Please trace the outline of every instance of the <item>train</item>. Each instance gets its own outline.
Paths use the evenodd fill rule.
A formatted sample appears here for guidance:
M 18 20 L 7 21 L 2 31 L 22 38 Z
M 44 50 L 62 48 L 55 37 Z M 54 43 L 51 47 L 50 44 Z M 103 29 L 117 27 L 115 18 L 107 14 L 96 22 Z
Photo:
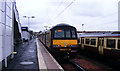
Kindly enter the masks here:
M 103 32 L 99 33 L 78 33 L 78 40 L 79 48 L 79 52 L 83 51 L 88 53 L 89 54 L 90 53 L 97 54 L 101 56 L 104 56 L 111 59 L 116 59 L 114 60 L 120 61 L 120 32 L 118 31 L 115 31 L 111 32 L 105 32 L 101 33 Z
M 70 25 L 64 23 L 60 23 L 62 24 L 59 24 L 51 28 L 51 29 L 41 33 L 40 32 L 39 39 L 48 49 L 49 51 L 50 49 L 50 51 L 53 55 L 54 56 L 59 59 L 64 58 L 73 58 L 77 55 L 76 54 L 78 47 L 78 45 L 77 32 L 76 28 Z

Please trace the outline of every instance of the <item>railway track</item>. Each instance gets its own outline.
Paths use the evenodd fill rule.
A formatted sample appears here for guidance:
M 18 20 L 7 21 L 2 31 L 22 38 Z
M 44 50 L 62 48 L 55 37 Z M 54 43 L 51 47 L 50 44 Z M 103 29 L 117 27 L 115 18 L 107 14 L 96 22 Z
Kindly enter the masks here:
M 99 66 L 102 66 L 101 68 L 105 70 L 111 70 L 111 71 L 114 70 L 114 71 L 119 71 L 120 70 L 120 67 L 119 66 L 120 66 L 120 62 L 116 61 L 117 60 L 111 59 L 111 58 L 108 58 L 104 56 L 101 56 L 96 54 L 92 54 L 92 53 L 91 54 L 88 54 L 83 52 L 82 53 L 78 53 L 78 55 L 77 58 L 83 58 L 83 59 L 87 59 L 89 61 L 90 60 L 90 61 L 95 63 L 96 62 L 97 63 L 97 66 L 99 64 Z M 91 60 L 92 60 L 92 61 Z
M 78 54 L 76 58 L 72 60 L 74 61 L 83 68 L 88 71 L 100 71 L 98 70 L 103 71 L 114 71 L 112 70 L 117 71 L 117 69 L 113 69 L 113 68 L 107 65 L 106 65 L 103 63 L 95 59 L 89 58 L 85 56 Z
M 71 64 L 75 66 L 79 71 L 87 71 L 79 65 L 74 61 L 70 59 L 69 62 L 71 62 Z
M 65 71 L 85 71 L 85 69 L 84 69 L 75 62 L 73 60 L 67 59 L 66 60 L 62 61 L 64 60 L 60 61 L 59 62 L 61 66 L 62 66 Z
M 72 59 L 66 59 L 59 61 L 58 61 L 61 66 L 62 66 L 65 71 L 113 71 L 113 70 L 112 68 L 101 63 L 93 60 L 89 58 L 83 57 L 85 56 L 78 55 L 76 58 Z M 116 70 L 115 68 L 114 71 L 116 71 Z

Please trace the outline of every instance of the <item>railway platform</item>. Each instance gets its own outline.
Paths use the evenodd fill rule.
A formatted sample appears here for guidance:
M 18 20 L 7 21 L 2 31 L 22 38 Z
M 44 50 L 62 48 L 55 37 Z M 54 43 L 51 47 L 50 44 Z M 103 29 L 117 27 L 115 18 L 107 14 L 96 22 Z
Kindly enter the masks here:
M 33 40 L 29 41 L 29 45 L 28 42 L 26 42 L 17 47 L 16 47 L 15 51 L 17 52 L 14 57 L 13 59 L 8 62 L 8 67 L 5 68 L 5 66 L 2 71 L 55 71 L 53 70 L 57 71 L 55 70 L 59 71 L 63 70 L 62 68 L 52 56 L 40 42 L 37 38 L 35 39 L 31 39 Z
M 38 59 L 39 65 L 39 69 L 43 69 L 47 70 L 51 71 L 49 70 L 54 71 L 63 71 L 63 69 L 53 57 L 47 50 L 43 45 L 38 39 L 36 39 L 37 49 Z

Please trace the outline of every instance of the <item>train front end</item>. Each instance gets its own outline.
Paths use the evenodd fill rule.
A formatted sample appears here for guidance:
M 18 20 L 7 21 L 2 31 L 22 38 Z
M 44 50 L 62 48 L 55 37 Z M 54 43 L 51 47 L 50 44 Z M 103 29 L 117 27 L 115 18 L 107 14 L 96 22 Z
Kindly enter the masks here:
M 75 28 L 71 26 L 65 25 L 61 25 L 63 26 L 58 26 L 54 27 L 54 29 L 52 31 L 52 37 L 53 35 L 52 39 L 52 43 L 51 41 L 52 44 L 52 48 L 54 53 L 56 57 L 61 58 L 74 58 L 76 55 L 77 50 L 78 46 L 77 36 L 76 32 L 76 28 Z

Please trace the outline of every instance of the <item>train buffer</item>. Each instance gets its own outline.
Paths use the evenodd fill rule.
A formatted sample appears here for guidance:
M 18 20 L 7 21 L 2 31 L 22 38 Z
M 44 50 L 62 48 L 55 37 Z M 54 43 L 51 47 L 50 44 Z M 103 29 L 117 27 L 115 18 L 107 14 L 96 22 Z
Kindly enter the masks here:
M 37 38 L 35 39 L 31 39 L 33 40 L 29 41 L 30 44 L 28 46 L 28 42 L 26 42 L 23 44 L 22 43 L 20 47 L 19 45 L 17 49 L 19 49 L 15 51 L 18 53 L 16 53 L 14 58 L 8 62 L 8 66 L 7 68 L 3 68 L 3 71 L 7 71 L 11 70 L 9 71 L 15 71 L 13 70 L 18 71 L 28 71 L 26 70 L 31 71 L 43 71 L 41 70 L 46 71 L 50 71 L 48 70 L 53 71 L 53 70 L 57 71 L 55 70 L 59 71 L 63 71 L 62 67 L 58 64 L 58 63 L 47 50 L 41 43 Z

